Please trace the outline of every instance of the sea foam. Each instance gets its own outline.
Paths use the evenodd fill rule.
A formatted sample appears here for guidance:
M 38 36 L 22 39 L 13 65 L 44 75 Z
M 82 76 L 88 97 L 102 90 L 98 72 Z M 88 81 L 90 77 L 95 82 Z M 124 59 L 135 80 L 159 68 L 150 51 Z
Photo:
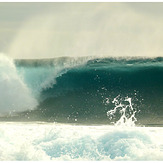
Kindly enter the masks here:
M 23 161 L 27 160 L 29 161 L 40 160 L 58 160 L 56 161 L 63 160 L 61 161 L 70 160 L 88 160 L 86 161 L 95 160 L 101 160 L 105 161 L 114 160 L 118 161 L 123 160 L 128 160 L 132 161 L 137 160 L 163 160 L 163 140 L 162 142 L 163 128 L 127 127 L 103 126 L 79 126 L 62 124 L 46 123 L 1 123 L 0 126 L 0 160 L 19 160 Z
M 0 55 L 0 98 L 0 114 L 12 113 L 16 111 L 18 112 L 35 108 L 37 104 L 37 102 L 33 96 L 32 95 L 30 90 L 24 82 L 22 78 L 18 75 L 17 71 L 12 59 L 9 58 L 1 54 Z

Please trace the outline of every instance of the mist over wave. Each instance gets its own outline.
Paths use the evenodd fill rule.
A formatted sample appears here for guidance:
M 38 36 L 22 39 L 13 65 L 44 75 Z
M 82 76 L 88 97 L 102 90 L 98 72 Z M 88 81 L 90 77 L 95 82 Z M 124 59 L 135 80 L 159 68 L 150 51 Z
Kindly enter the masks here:
M 115 57 L 120 56 L 124 57 L 128 56 L 132 57 L 137 56 L 155 57 L 162 56 L 162 47 L 163 37 L 159 34 L 162 33 L 163 24 L 160 17 L 156 13 L 157 8 L 152 12 L 153 16 L 147 12 L 150 7 L 150 3 L 146 4 L 116 3 L 63 3 L 62 5 L 59 3 L 52 3 L 49 8 L 25 19 L 17 30 L 17 32 L 11 42 L 4 51 L 12 58 L 32 59 L 49 58 L 68 56 L 73 57 L 87 56 L 106 57 Z M 137 10 L 136 6 L 145 9 L 143 10 Z

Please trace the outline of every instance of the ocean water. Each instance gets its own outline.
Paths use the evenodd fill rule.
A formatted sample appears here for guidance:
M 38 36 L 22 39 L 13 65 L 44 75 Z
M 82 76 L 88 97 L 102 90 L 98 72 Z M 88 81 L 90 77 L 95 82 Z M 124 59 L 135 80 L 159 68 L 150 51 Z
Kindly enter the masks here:
M 155 58 L 105 58 L 81 57 L 79 58 L 65 57 L 51 59 L 33 60 L 13 60 L 3 55 L 0 55 L 0 160 L 8 161 L 13 160 L 41 160 L 103 160 L 163 160 L 163 107 L 163 58 L 159 57 Z

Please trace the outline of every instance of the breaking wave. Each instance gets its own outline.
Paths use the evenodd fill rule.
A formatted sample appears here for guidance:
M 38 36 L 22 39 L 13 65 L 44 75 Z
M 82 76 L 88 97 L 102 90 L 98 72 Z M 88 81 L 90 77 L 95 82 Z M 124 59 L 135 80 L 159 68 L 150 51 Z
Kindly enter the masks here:
M 7 120 L 21 120 L 25 121 L 28 120 L 33 121 L 37 120 L 62 122 L 67 123 L 93 123 L 97 124 L 101 123 L 105 124 L 114 123 L 122 116 L 116 113 L 111 121 L 107 114 L 119 103 L 113 102 L 116 97 L 123 100 L 124 105 L 127 106 L 129 101 L 125 101 L 125 98 L 129 100 L 130 98 L 130 107 L 134 110 L 126 110 L 131 111 L 136 110 L 134 117 L 137 117 L 137 124 L 154 125 L 162 125 L 162 119 L 163 113 L 162 108 L 163 84 L 163 58 L 160 57 L 156 58 L 101 58 L 81 57 L 77 58 L 65 57 L 60 58 L 36 60 L 16 60 L 12 61 L 8 59 L 1 60 L 1 66 L 3 64 L 6 69 L 1 73 L 4 74 L 9 70 L 8 77 L 10 80 L 10 84 L 2 81 L 0 86 L 7 85 L 9 94 L 8 98 L 3 96 L 5 100 L 2 100 L 1 105 L 1 110 L 8 110 L 25 111 L 13 116 L 8 116 Z M 18 103 L 18 107 L 13 107 L 7 106 L 12 104 L 16 105 Z M 14 82 L 20 89 L 18 90 L 11 90 L 16 88 Z M 7 117 L 2 117 L 1 120 L 6 120 Z M 28 107 L 27 103 L 32 105 Z M 34 111 L 30 109 L 34 107 Z M 10 101 L 11 99 L 16 101 Z M 14 98 L 9 96 L 14 96 Z
M 11 113 L 9 114 L 16 112 L 21 111 L 34 109 L 35 108 L 37 104 L 37 100 L 32 96 L 31 91 L 24 82 L 22 78 L 18 75 L 14 62 L 10 59 L 4 56 L 5 55 L 0 55 L 0 98 L 0 115 L 3 115 L 7 113 Z

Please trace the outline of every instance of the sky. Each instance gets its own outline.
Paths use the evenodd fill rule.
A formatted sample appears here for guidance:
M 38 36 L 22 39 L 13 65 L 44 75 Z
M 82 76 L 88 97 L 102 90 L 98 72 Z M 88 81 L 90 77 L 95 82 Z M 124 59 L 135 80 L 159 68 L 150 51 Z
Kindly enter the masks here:
M 47 3 L 43 2 L 21 3 L 16 2 L 12 3 L 8 3 L 0 2 L 0 53 L 2 53 L 13 58 L 33 59 L 34 58 L 50 58 L 64 56 L 71 56 L 75 57 L 82 56 L 94 56 L 107 57 L 111 56 L 115 57 L 119 56 L 123 57 L 127 56 L 134 57 L 132 56 L 152 57 L 163 56 L 163 2 L 156 3 L 152 2 L 146 3 L 131 2 L 125 3 L 119 2 L 113 3 L 109 2 L 101 3 L 100 2 L 78 3 L 71 2 L 67 3 L 61 2 L 63 3 L 52 2 Z

